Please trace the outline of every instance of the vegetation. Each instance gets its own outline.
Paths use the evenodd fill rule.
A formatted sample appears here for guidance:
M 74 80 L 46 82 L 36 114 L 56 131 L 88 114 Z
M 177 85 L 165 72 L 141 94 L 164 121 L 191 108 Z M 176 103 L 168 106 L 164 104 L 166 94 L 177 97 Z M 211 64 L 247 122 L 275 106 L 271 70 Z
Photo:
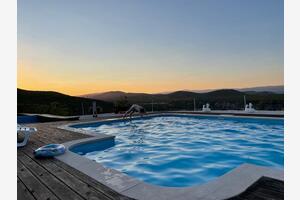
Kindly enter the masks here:
M 244 109 L 244 96 L 246 97 L 247 103 L 251 102 L 257 110 L 283 110 L 284 102 L 284 94 L 264 93 L 247 93 L 241 92 L 234 90 L 217 90 L 217 91 L 205 93 L 197 94 L 189 94 L 189 98 L 182 97 L 181 100 L 175 100 L 170 102 L 171 109 L 178 106 L 181 101 L 180 109 L 193 109 L 193 103 L 192 99 L 195 99 L 197 108 L 201 109 L 203 104 L 209 103 L 211 108 L 217 110 L 240 110 Z M 181 94 L 176 94 L 179 96 Z
M 284 110 L 284 95 L 267 92 L 242 92 L 235 90 L 218 90 L 211 92 L 203 93 L 199 93 L 184 91 L 179 91 L 167 94 L 157 94 L 135 93 L 113 92 L 111 96 L 107 92 L 103 98 L 107 101 L 101 100 L 101 94 L 91 95 L 87 98 L 70 96 L 55 92 L 42 91 L 30 91 L 18 89 L 18 113 L 33 113 L 63 115 L 76 115 L 87 114 L 91 114 L 92 101 L 97 101 L 97 107 L 99 106 L 103 112 L 113 112 L 118 113 L 126 110 L 134 103 L 139 104 L 145 107 L 147 111 L 151 111 L 153 102 L 154 111 L 185 110 L 194 110 L 194 98 L 195 100 L 197 109 L 201 109 L 203 104 L 209 103 L 211 108 L 217 110 L 240 110 L 244 109 L 244 97 L 246 95 L 247 103 L 251 102 L 257 110 Z
M 284 95 L 270 92 L 241 92 L 236 90 L 226 89 L 204 93 L 200 93 L 185 91 L 179 91 L 167 94 L 157 94 L 135 93 L 128 93 L 117 91 L 112 92 L 108 92 L 100 94 L 89 95 L 90 98 L 100 99 L 114 102 L 118 102 L 123 99 L 126 99 L 128 102 L 122 107 L 125 109 L 127 104 L 131 105 L 131 104 L 135 103 L 143 105 L 148 111 L 152 109 L 152 101 L 153 103 L 154 110 L 194 110 L 194 98 L 195 100 L 197 109 L 201 109 L 203 104 L 209 103 L 212 109 L 221 110 L 239 110 L 244 109 L 244 95 L 246 98 L 248 104 L 250 102 L 254 105 L 255 109 L 262 110 L 283 110 L 284 106 Z
M 66 116 L 76 115 L 80 115 L 84 112 L 86 114 L 92 114 L 92 102 L 96 101 L 97 106 L 101 107 L 103 112 L 112 112 L 113 108 L 113 103 L 104 101 L 85 98 L 71 96 L 62 94 L 57 92 L 45 91 L 32 91 L 17 89 L 17 113 L 31 113 L 46 114 L 50 114 Z
M 130 105 L 126 96 L 122 97 L 121 97 L 116 101 L 114 103 L 114 112 L 117 113 L 122 112 L 120 111 L 125 111 L 129 109 Z

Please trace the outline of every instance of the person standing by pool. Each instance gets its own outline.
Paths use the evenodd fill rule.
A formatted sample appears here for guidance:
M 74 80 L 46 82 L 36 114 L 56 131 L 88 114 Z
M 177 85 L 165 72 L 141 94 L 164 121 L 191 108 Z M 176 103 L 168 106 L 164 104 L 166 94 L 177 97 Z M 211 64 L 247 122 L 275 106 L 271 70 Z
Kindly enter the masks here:
M 131 119 L 133 113 L 136 112 L 140 113 L 140 114 L 142 117 L 145 112 L 146 112 L 144 108 L 144 107 L 141 106 L 136 104 L 134 104 L 129 108 L 130 109 L 126 111 L 123 117 L 124 118 L 126 118 L 128 115 Z

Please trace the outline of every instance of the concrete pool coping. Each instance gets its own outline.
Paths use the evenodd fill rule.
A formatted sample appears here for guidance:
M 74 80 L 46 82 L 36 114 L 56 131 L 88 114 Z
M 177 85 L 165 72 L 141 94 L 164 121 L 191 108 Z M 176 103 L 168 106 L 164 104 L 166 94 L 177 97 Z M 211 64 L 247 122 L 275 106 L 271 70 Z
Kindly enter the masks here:
M 70 148 L 81 144 L 92 143 L 96 141 L 113 140 L 115 136 L 111 136 L 103 134 L 95 134 L 91 132 L 79 130 L 70 126 L 75 125 L 88 124 L 109 121 L 118 121 L 121 119 L 107 119 L 107 120 L 83 122 L 84 123 L 74 123 L 59 127 L 60 128 L 93 136 L 94 137 L 71 141 L 63 144 L 66 146 L 66 153 L 55 158 L 61 161 L 80 171 L 120 193 L 133 198 L 142 200 L 171 199 L 204 199 L 210 200 L 225 199 L 239 194 L 243 192 L 260 178 L 264 176 L 284 181 L 284 174 L 283 170 L 276 169 L 268 167 L 264 167 L 245 163 L 223 175 L 213 180 L 203 184 L 189 187 L 166 187 L 149 184 L 145 182 L 136 179 L 116 170 L 106 167 L 101 164 L 70 151 Z M 157 115 L 162 115 L 161 113 Z

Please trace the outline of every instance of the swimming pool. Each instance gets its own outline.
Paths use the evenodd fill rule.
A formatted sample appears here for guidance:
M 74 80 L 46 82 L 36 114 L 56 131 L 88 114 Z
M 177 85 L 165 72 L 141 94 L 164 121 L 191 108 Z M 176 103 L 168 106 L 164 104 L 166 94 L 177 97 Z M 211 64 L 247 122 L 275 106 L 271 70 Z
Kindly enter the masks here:
M 109 140 L 100 141 L 95 144 L 88 144 L 74 147 L 71 151 L 109 167 L 115 169 L 135 178 L 155 185 L 173 187 L 184 187 L 202 184 L 218 177 L 244 163 L 248 163 L 282 169 L 284 164 L 283 125 L 283 119 L 266 119 L 254 118 L 207 116 L 170 115 L 147 117 L 124 121 L 119 120 L 78 125 L 72 127 L 97 134 L 115 135 L 115 141 Z

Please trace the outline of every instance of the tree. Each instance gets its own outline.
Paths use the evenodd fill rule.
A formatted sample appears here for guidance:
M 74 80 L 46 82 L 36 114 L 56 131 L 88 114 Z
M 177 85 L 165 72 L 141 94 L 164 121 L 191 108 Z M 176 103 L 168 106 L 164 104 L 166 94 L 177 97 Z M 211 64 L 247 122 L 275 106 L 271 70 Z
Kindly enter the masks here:
M 122 97 L 118 100 L 114 102 L 114 109 L 115 113 L 119 113 L 119 112 L 128 110 L 130 105 L 129 104 L 127 96 L 123 96 L 125 97 Z

